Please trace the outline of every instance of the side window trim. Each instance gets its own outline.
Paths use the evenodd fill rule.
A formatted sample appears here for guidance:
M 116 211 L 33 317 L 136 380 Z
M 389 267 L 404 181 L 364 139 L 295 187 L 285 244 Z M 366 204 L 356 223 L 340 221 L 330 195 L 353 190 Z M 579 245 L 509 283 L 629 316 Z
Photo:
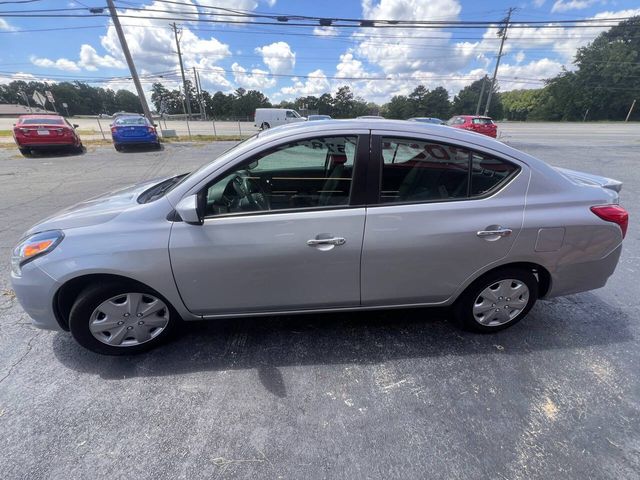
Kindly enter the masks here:
M 310 212 L 313 211 L 361 208 L 366 205 L 367 195 L 370 190 L 367 183 L 369 179 L 367 174 L 371 155 L 370 142 L 371 137 L 370 133 L 333 131 L 327 131 L 326 135 L 310 135 L 293 139 L 283 139 L 284 141 L 254 153 L 238 162 L 234 162 L 220 170 L 202 186 L 197 191 L 199 205 L 206 200 L 206 192 L 212 185 L 228 176 L 231 172 L 251 163 L 256 160 L 272 153 L 293 142 L 299 142 L 311 140 L 320 136 L 329 137 L 336 136 L 345 137 L 349 136 L 356 137 L 356 146 L 349 198 L 349 203 L 344 205 L 330 205 L 258 211 L 235 212 L 213 215 L 205 215 L 204 220 L 244 216 Z
M 435 139 L 427 137 L 414 137 L 398 132 L 377 132 L 371 131 L 371 151 L 368 164 L 368 171 L 371 177 L 368 182 L 367 207 L 438 203 L 478 200 L 490 197 L 502 190 L 516 178 L 523 169 L 519 164 L 494 153 L 485 153 L 480 150 L 446 141 L 446 139 Z M 384 162 L 382 148 L 382 137 L 389 137 L 408 140 L 428 141 L 457 148 L 463 148 L 469 151 L 469 163 L 467 189 L 467 196 L 463 198 L 458 198 L 393 202 L 380 202 L 382 186 L 382 170 Z M 482 195 L 471 196 L 473 156 L 474 153 L 478 155 L 490 155 L 498 160 L 514 166 L 514 171 Z

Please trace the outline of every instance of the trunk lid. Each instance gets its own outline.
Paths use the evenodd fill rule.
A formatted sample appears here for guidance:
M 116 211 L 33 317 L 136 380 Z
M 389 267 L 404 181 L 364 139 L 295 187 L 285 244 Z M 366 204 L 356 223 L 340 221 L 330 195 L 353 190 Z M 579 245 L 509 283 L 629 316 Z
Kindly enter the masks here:
M 558 167 L 552 167 L 557 171 L 573 182 L 580 185 L 593 186 L 597 186 L 611 190 L 618 193 L 621 191 L 623 183 L 621 181 L 602 176 L 569 169 Z

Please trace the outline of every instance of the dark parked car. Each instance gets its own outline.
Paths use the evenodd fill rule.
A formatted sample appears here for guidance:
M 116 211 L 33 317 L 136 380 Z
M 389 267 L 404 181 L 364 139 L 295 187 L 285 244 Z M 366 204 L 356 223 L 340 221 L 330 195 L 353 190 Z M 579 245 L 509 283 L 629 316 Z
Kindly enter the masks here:
M 438 118 L 432 117 L 415 117 L 407 119 L 410 121 L 433 124 L 442 125 L 446 125 L 446 122 Z

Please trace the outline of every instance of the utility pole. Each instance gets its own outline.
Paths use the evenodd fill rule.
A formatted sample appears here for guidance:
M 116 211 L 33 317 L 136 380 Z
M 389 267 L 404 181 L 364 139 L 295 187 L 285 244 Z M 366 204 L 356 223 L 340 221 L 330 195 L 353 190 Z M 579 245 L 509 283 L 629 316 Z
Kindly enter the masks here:
M 191 110 L 189 90 L 186 79 L 184 69 L 180 47 L 180 44 L 178 36 L 178 28 L 175 22 L 171 26 L 174 32 L 175 38 L 181 73 L 186 101 L 186 112 L 189 118 L 191 117 Z
M 625 123 L 628 122 L 629 119 L 634 108 L 636 103 L 636 99 L 634 99 L 629 110 L 625 120 Z
M 503 22 L 504 26 L 499 29 L 497 34 L 501 37 L 501 42 L 491 83 L 487 98 L 486 107 L 485 105 L 484 115 L 487 117 L 490 106 L 491 99 L 494 88 L 497 75 L 498 69 L 502 55 L 504 43 L 506 39 L 511 16 L 515 8 L 509 8 L 507 16 Z
M 137 71 L 129 50 L 127 42 L 114 5 L 113 0 L 107 0 L 107 5 L 120 42 L 122 50 L 128 65 L 134 84 L 135 85 L 144 114 L 151 124 L 153 124 L 153 119 L 143 90 L 138 76 Z
M 197 71 L 195 66 L 193 66 L 194 82 L 196 90 L 196 96 L 197 96 L 196 100 L 198 104 L 200 112 L 200 116 L 202 120 L 202 100 L 200 88 L 198 81 L 198 76 Z
M 203 95 L 203 91 L 200 77 L 199 72 L 196 72 L 198 85 L 199 85 L 200 94 L 201 102 L 201 111 L 203 112 L 204 116 L 204 120 L 207 120 L 207 115 L 205 101 Z
M 475 113 L 476 116 L 478 116 L 480 111 L 482 99 L 483 99 L 486 84 L 487 78 L 486 74 L 483 78 L 483 80 L 481 90 L 478 101 Z

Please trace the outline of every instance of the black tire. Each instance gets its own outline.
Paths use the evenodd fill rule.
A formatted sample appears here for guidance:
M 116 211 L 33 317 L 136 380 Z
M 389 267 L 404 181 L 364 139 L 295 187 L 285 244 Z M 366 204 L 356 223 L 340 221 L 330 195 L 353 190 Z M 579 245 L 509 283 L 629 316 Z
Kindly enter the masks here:
M 135 283 L 123 281 L 125 282 L 111 282 L 90 286 L 80 293 L 72 307 L 69 316 L 69 328 L 74 339 L 82 346 L 96 353 L 108 355 L 128 355 L 141 353 L 156 347 L 168 339 L 176 332 L 181 321 L 178 314 L 168 301 L 151 289 Z M 169 321 L 166 327 L 158 334 L 147 341 L 135 345 L 123 346 L 115 346 L 106 344 L 94 337 L 89 328 L 92 314 L 100 304 L 111 298 L 129 293 L 140 293 L 144 295 L 151 295 L 162 301 L 168 307 Z M 130 317 L 133 321 L 135 317 Z
M 121 145 L 119 144 L 114 144 L 114 147 L 116 151 L 121 152 L 122 152 L 123 149 Z
M 19 148 L 20 153 L 24 156 L 26 157 L 30 156 L 31 152 L 31 149 L 27 148 Z
M 264 130 L 265 130 L 270 128 L 270 124 L 267 122 L 263 122 L 261 125 L 261 129 Z
M 82 143 L 81 142 L 78 146 L 74 146 L 72 149 L 73 153 L 80 154 L 84 153 L 84 147 Z
M 161 142 L 157 142 L 154 146 L 154 149 L 157 150 L 162 150 L 162 146 Z
M 529 270 L 521 268 L 506 267 L 489 272 L 482 276 L 471 284 L 459 297 L 453 307 L 453 312 L 456 320 L 460 327 L 466 330 L 484 333 L 496 332 L 512 326 L 526 316 L 538 299 L 538 282 L 533 273 Z M 496 285 L 497 283 L 507 279 L 512 279 L 517 280 L 525 284 L 529 291 L 528 300 L 524 308 L 514 317 L 504 323 L 493 325 L 485 325 L 476 320 L 473 311 L 476 300 L 486 288 Z M 501 303 L 496 307 L 508 308 Z M 506 303 L 507 299 L 499 301 Z

